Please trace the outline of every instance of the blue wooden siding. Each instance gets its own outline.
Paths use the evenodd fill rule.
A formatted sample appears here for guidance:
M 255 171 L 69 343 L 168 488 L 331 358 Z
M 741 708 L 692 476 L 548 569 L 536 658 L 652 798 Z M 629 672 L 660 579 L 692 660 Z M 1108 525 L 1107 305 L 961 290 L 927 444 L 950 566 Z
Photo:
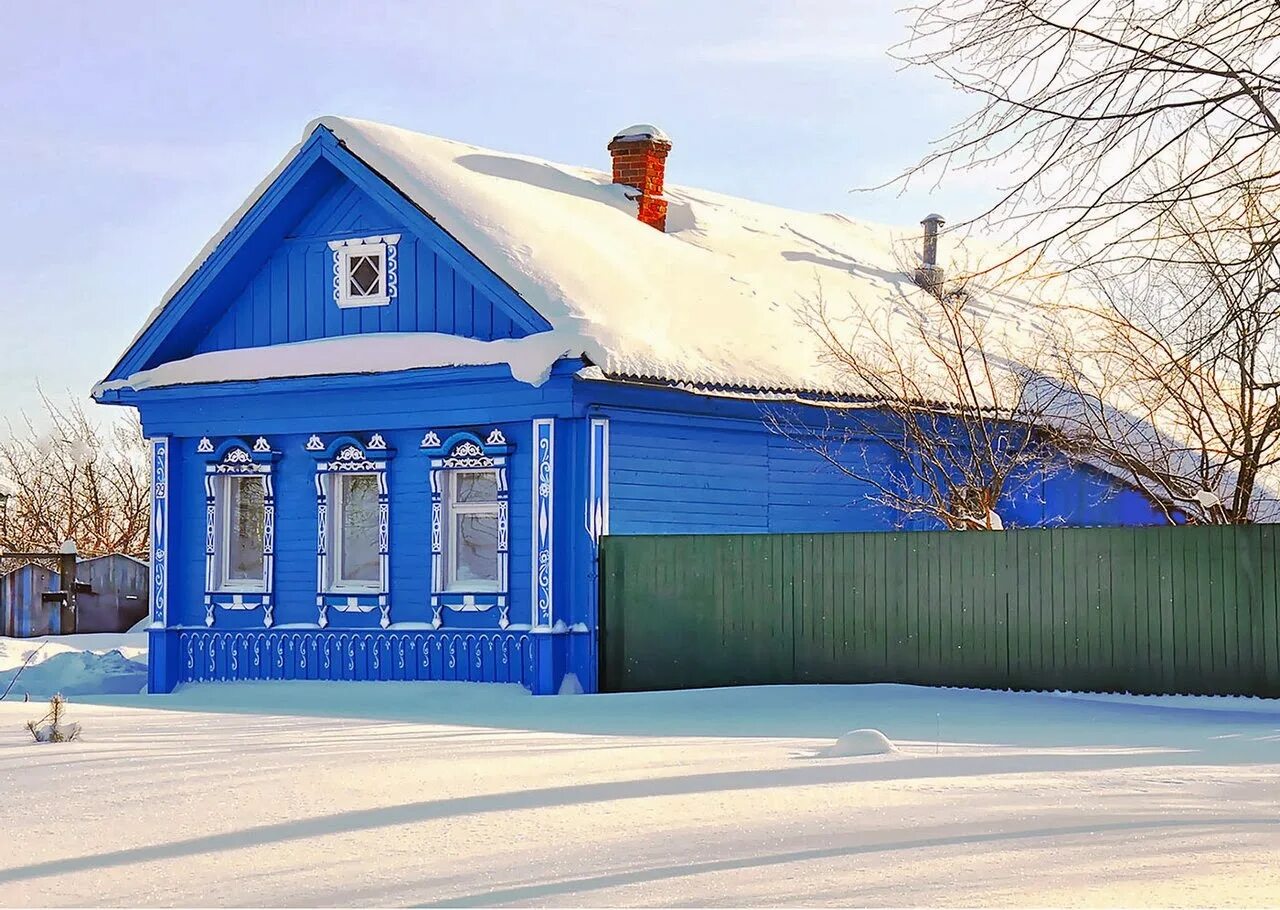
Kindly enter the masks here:
M 872 490 L 843 474 L 791 440 L 768 431 L 760 418 L 751 420 L 618 412 L 611 412 L 610 495 L 611 532 L 617 534 L 706 533 L 748 533 L 877 529 L 891 526 L 887 511 L 866 501 Z
M 924 517 L 907 518 L 877 501 L 876 489 L 838 470 L 799 442 L 768 429 L 760 405 L 754 405 L 756 416 L 702 416 L 604 408 L 611 425 L 611 532 L 617 534 L 815 532 L 936 528 L 939 523 Z M 1095 468 L 1064 461 L 1046 475 L 1012 482 L 998 511 L 1008 527 L 1162 524 L 1165 516 L 1142 494 Z M 845 447 L 844 457 L 873 460 L 887 471 L 897 456 L 883 444 L 871 440 Z M 670 401 L 685 412 L 712 406 L 687 397 Z
M 372 332 L 440 332 L 488 340 L 524 336 L 528 331 L 516 324 L 485 290 L 480 288 L 433 243 L 423 240 L 351 181 L 339 180 L 292 228 L 194 348 L 194 353 L 269 345 Z M 330 240 L 398 233 L 398 294 L 388 306 L 339 309 L 333 298 Z
M 430 623 L 430 534 L 431 506 L 428 460 L 418 449 L 426 427 L 438 425 L 429 419 L 421 428 L 397 429 L 367 424 L 357 438 L 379 431 L 396 454 L 387 465 L 390 497 L 390 598 L 392 623 Z M 305 450 L 307 434 L 267 434 L 272 449 L 283 453 L 275 465 L 276 531 L 274 620 L 276 627 L 317 623 L 316 592 L 317 511 L 315 481 L 316 459 Z M 174 514 L 182 516 L 182 534 L 172 536 L 170 625 L 204 627 L 204 558 L 203 517 L 205 498 L 203 461 L 196 453 L 197 438 L 176 439 L 171 456 L 171 492 Z M 532 513 L 529 494 L 530 459 L 514 457 L 510 466 L 510 488 L 527 492 L 511 499 L 511 559 L 517 567 L 529 567 Z M 264 630 L 262 610 L 216 611 L 215 628 Z M 511 602 L 522 606 L 511 622 L 529 626 L 530 571 L 513 571 L 511 578 Z M 328 612 L 329 628 L 379 630 L 379 613 Z M 448 613 L 445 618 L 449 628 L 496 628 L 497 611 L 486 613 Z M 531 438 L 528 424 L 497 424 L 521 455 L 528 455 Z
M 199 438 L 266 437 L 273 450 L 283 453 L 275 466 L 276 518 L 276 624 L 316 623 L 316 531 L 315 458 L 304 448 L 311 433 L 326 439 L 347 432 L 359 438 L 380 432 L 396 454 L 389 462 L 391 621 L 423 624 L 430 620 L 430 524 L 429 459 L 418 447 L 427 428 L 444 436 L 453 429 L 491 430 L 497 426 L 516 448 L 509 462 L 512 623 L 530 625 L 532 416 L 564 413 L 567 377 L 537 389 L 510 379 L 465 382 L 466 370 L 456 370 L 457 381 L 435 388 L 421 386 L 360 392 L 342 391 L 341 381 L 295 381 L 307 390 L 274 394 L 211 396 L 194 402 L 182 395 L 168 405 L 158 401 L 146 409 L 148 434 L 174 435 L 170 461 L 171 531 L 169 624 L 203 627 L 204 503 L 204 460 L 195 453 Z M 261 610 L 217 613 L 217 627 L 262 629 Z M 494 627 L 496 612 L 450 614 L 446 617 L 451 628 Z M 377 627 L 378 614 L 329 613 L 333 627 Z
M 610 532 L 616 534 L 706 533 L 747 533 L 768 530 L 769 457 L 767 436 L 744 424 L 691 417 L 675 418 L 657 414 L 625 416 L 611 414 L 610 481 Z

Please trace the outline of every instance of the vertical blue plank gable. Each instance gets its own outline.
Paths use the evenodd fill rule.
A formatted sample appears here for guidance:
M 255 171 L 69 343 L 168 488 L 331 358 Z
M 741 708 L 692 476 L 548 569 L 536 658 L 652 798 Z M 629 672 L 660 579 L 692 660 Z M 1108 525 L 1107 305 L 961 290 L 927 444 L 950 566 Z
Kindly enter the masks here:
M 527 334 L 488 293 L 474 284 L 435 244 L 423 240 L 355 184 L 343 178 L 303 214 L 289 235 L 278 242 L 266 261 L 197 344 L 193 354 L 376 332 L 438 331 L 486 340 L 517 337 Z M 386 235 L 398 236 L 396 294 L 389 305 L 339 309 L 333 295 L 333 255 L 329 241 Z
M 371 331 L 455 331 L 482 339 L 517 337 L 551 327 L 485 265 L 391 185 L 341 146 L 329 131 L 319 127 L 130 348 L 107 377 L 110 381 L 199 352 L 267 345 Z M 393 306 L 338 311 L 333 299 L 331 254 L 327 241 L 400 232 L 400 292 Z

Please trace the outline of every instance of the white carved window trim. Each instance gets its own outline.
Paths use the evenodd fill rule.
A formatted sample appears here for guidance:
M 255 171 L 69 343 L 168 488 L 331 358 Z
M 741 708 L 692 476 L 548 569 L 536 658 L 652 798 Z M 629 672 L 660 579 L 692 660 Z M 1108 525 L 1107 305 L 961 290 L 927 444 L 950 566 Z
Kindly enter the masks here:
M 328 627 L 330 610 L 342 613 L 371 613 L 376 610 L 380 614 L 379 623 L 384 629 L 390 626 L 390 505 L 388 471 L 389 461 L 395 454 L 380 433 L 373 433 L 365 443 L 350 435 L 339 436 L 327 444 L 317 434 L 310 437 L 304 449 L 317 459 L 315 482 L 317 512 L 316 565 L 316 591 L 317 623 L 321 628 Z M 338 524 L 340 504 L 333 494 L 337 491 L 331 478 L 346 474 L 373 474 L 378 480 L 378 548 L 380 567 L 380 582 L 375 586 L 361 582 L 359 587 L 344 585 L 334 586 L 332 565 L 337 556 L 332 546 Z
M 215 477 L 214 497 L 217 531 L 214 558 L 214 588 L 217 592 L 240 593 L 265 593 L 267 588 L 267 574 L 268 562 L 264 550 L 261 576 L 256 579 L 234 579 L 230 577 L 230 556 L 232 552 L 231 529 L 232 522 L 231 491 L 232 486 L 247 481 L 256 481 L 262 488 L 263 503 L 262 508 L 262 518 L 264 530 L 266 526 L 267 498 L 267 478 L 260 474 L 246 475 L 228 475 Z
M 205 531 L 205 625 L 214 626 L 217 610 L 244 611 L 263 609 L 263 624 L 269 628 L 273 623 L 275 507 L 273 467 L 279 456 L 264 437 L 258 437 L 251 445 L 240 439 L 232 438 L 215 447 L 211 439 L 204 437 L 199 440 L 196 450 L 198 455 L 206 456 L 205 475 L 206 526 Z M 228 550 L 224 532 L 226 489 L 224 481 L 236 477 L 259 477 L 263 484 L 263 582 L 259 585 L 242 582 L 226 582 L 224 564 Z
M 378 578 L 373 580 L 346 579 L 342 577 L 343 553 L 343 540 L 342 527 L 345 515 L 341 488 L 346 478 L 369 477 L 374 479 L 376 488 L 382 488 L 384 473 L 368 471 L 364 472 L 338 472 L 326 474 L 324 481 L 328 484 L 327 497 L 331 505 L 331 519 L 328 526 L 329 539 L 326 543 L 326 549 L 329 555 L 326 568 L 328 573 L 323 589 L 326 594 L 377 594 L 386 587 L 386 560 L 379 559 Z M 375 524 L 374 545 L 377 549 L 378 528 Z
M 396 234 L 332 241 L 328 244 L 333 252 L 333 284 L 334 298 L 338 307 L 343 309 L 389 305 L 397 294 L 398 271 L 397 264 L 397 245 L 401 235 Z M 372 255 L 378 256 L 380 274 L 378 288 L 379 294 L 351 295 L 350 270 L 352 259 Z
M 500 469 L 494 468 L 455 468 L 445 471 L 446 486 L 442 494 L 444 504 L 445 538 L 443 543 L 445 583 L 443 590 L 448 593 L 495 593 L 502 590 L 501 565 L 502 553 L 496 553 L 496 577 L 491 580 L 459 580 L 457 576 L 458 562 L 457 525 L 456 516 L 469 514 L 491 516 L 497 526 L 501 526 L 503 508 L 502 495 L 499 491 L 503 485 Z M 458 501 L 458 482 L 464 474 L 489 474 L 494 478 L 495 492 L 494 498 L 488 501 L 463 503 Z
M 500 429 L 494 428 L 485 437 L 466 431 L 456 432 L 443 442 L 435 431 L 427 431 L 420 447 L 430 455 L 430 484 L 432 499 L 431 528 L 431 591 L 432 625 L 438 629 L 443 623 L 443 611 L 478 613 L 498 608 L 497 626 L 503 630 L 510 625 L 510 533 L 508 467 L 511 446 Z M 446 565 L 446 543 L 453 523 L 448 509 L 454 474 L 459 472 L 492 470 L 496 477 L 498 580 L 496 584 L 468 582 L 464 585 L 453 585 L 451 572 Z

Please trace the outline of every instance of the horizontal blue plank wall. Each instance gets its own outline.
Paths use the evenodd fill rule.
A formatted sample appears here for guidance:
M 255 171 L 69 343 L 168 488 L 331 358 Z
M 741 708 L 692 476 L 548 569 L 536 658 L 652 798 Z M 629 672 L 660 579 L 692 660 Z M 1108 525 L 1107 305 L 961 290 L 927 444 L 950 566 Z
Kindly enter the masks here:
M 430 425 L 406 430 L 375 426 L 362 427 L 351 435 L 364 440 L 379 432 L 394 452 L 387 469 L 390 501 L 390 617 L 393 624 L 431 622 L 431 502 L 428 457 L 418 449 L 425 430 L 432 427 L 444 438 L 457 427 Z M 275 626 L 317 623 L 317 581 L 316 548 L 318 524 L 315 479 L 317 458 L 305 449 L 309 436 L 298 434 L 266 434 L 272 449 L 281 453 L 272 473 L 276 499 Z M 172 476 L 173 515 L 182 519 L 184 533 L 170 559 L 172 601 L 169 620 L 172 625 L 204 627 L 204 540 L 202 532 L 205 511 L 204 458 L 197 452 L 198 438 L 175 439 L 172 450 L 182 467 Z M 498 427 L 516 450 L 509 465 L 510 521 L 511 594 L 512 624 L 530 626 L 530 572 L 517 569 L 530 566 L 532 514 L 530 490 L 530 425 L 525 422 L 477 425 L 484 435 Z M 263 611 L 217 611 L 214 621 L 218 629 L 263 629 Z M 379 630 L 377 610 L 367 613 L 328 612 L 329 628 Z M 449 613 L 444 617 L 451 628 L 497 628 L 497 612 Z M 216 444 L 230 437 L 215 433 L 211 438 Z M 321 436 L 326 443 L 333 433 Z
M 611 421 L 610 486 L 611 534 L 821 532 L 938 528 L 938 522 L 925 516 L 907 517 L 886 505 L 879 490 L 827 462 L 805 438 L 804 421 L 817 439 L 826 425 L 821 409 L 790 405 L 788 430 L 781 434 L 766 421 L 779 407 L 740 401 L 729 407 L 713 399 L 662 390 L 652 394 L 674 411 L 603 406 L 595 409 Z M 1143 494 L 1102 470 L 1063 459 L 1045 470 L 1011 480 L 998 511 L 1007 527 L 1159 525 L 1167 522 L 1164 514 Z M 868 438 L 830 450 L 837 457 L 872 464 L 874 472 L 893 470 L 899 455 L 879 440 Z
M 619 534 L 704 533 L 746 533 L 768 531 L 768 438 L 747 425 L 688 417 L 610 412 L 610 533 Z
M 755 533 L 801 531 L 872 530 L 893 527 L 896 516 L 869 499 L 873 489 L 841 472 L 793 440 L 770 431 L 762 420 L 714 418 L 610 410 L 610 533 L 619 534 L 704 533 Z
M 333 186 L 290 230 L 196 346 L 195 353 L 250 347 L 373 332 L 441 332 L 488 340 L 526 335 L 526 330 L 514 323 L 484 290 L 477 287 L 436 245 L 415 235 L 409 226 L 345 178 L 336 178 Z M 397 233 L 397 293 L 389 305 L 339 309 L 333 298 L 333 255 L 328 241 Z

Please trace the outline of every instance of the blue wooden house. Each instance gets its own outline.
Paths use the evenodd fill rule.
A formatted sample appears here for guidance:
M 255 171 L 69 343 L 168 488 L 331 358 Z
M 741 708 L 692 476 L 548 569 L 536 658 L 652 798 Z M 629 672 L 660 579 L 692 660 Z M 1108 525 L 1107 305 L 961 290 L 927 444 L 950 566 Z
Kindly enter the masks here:
M 827 467 L 793 438 L 770 431 L 761 413 L 775 407 L 819 433 L 832 383 L 786 304 L 816 283 L 867 308 L 919 291 L 895 266 L 887 230 L 838 216 L 800 213 L 664 183 L 670 139 L 649 125 L 625 129 L 611 140 L 612 174 L 500 153 L 373 123 L 330 117 L 319 119 L 183 273 L 93 396 L 100 402 L 138 407 L 154 453 L 151 690 L 162 693 L 185 681 L 279 678 L 500 681 L 554 693 L 571 673 L 587 692 L 596 689 L 596 545 L 603 534 L 861 530 L 899 528 L 903 518 L 875 504 L 857 482 Z M 1157 523 L 1162 517 L 1143 497 L 1104 471 L 1064 461 L 1064 470 L 1025 479 L 1007 507 L 1006 524 Z

